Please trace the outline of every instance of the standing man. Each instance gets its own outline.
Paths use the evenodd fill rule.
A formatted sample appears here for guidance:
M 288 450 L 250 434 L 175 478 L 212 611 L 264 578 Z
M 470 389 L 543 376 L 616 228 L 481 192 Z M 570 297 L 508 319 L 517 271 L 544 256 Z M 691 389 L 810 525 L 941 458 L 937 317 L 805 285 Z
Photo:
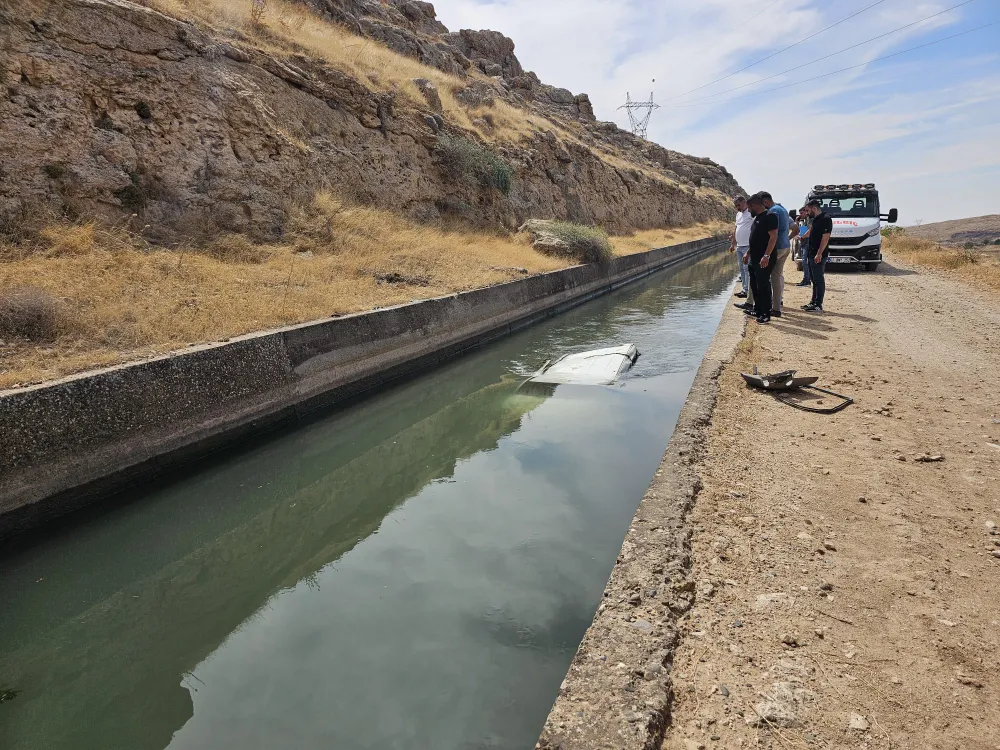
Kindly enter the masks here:
M 799 236 L 798 240 L 799 248 L 799 257 L 802 263 L 803 279 L 796 285 L 802 287 L 811 285 L 811 281 L 810 266 L 808 260 L 809 243 L 808 239 L 809 235 L 809 212 L 807 207 L 802 207 L 799 211 Z
M 809 245 L 808 258 L 813 288 L 812 301 L 803 307 L 804 310 L 822 312 L 826 286 L 825 281 L 825 269 L 829 256 L 828 245 L 832 232 L 833 225 L 832 220 L 823 210 L 819 200 L 813 199 L 807 203 L 807 208 L 812 219 L 809 231 Z
M 753 301 L 749 271 L 743 259 L 748 247 L 751 227 L 753 219 L 747 207 L 746 198 L 742 196 L 735 196 L 734 202 L 737 213 L 735 223 L 735 230 L 731 238 L 731 245 L 730 252 L 735 253 L 739 266 L 740 279 L 743 289 L 734 296 L 748 300 L 742 307 L 747 308 L 752 307 Z
M 749 265 L 755 304 L 755 311 L 757 322 L 763 324 L 770 322 L 773 307 L 771 281 L 772 258 L 780 235 L 778 224 L 778 216 L 767 211 L 762 196 L 758 194 L 748 199 L 748 207 L 754 218 L 745 261 Z
M 772 263 L 771 276 L 772 302 L 773 307 L 771 314 L 780 318 L 782 313 L 784 284 L 783 268 L 791 252 L 791 244 L 789 231 L 790 219 L 788 211 L 780 204 L 775 203 L 770 193 L 763 191 L 759 194 L 763 200 L 764 207 L 778 218 L 778 227 L 777 244 L 775 250 L 776 256 Z

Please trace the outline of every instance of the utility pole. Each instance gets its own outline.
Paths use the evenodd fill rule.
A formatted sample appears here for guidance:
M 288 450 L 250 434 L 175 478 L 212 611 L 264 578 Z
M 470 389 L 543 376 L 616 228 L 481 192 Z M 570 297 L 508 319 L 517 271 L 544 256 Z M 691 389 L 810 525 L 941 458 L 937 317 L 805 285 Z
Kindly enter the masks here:
M 653 111 L 660 108 L 653 100 L 653 93 L 651 92 L 650 97 L 648 101 L 635 101 L 631 100 L 630 93 L 627 93 L 627 103 L 617 109 L 625 109 L 628 113 L 630 120 L 632 133 L 637 136 L 645 140 L 647 135 L 647 130 Z

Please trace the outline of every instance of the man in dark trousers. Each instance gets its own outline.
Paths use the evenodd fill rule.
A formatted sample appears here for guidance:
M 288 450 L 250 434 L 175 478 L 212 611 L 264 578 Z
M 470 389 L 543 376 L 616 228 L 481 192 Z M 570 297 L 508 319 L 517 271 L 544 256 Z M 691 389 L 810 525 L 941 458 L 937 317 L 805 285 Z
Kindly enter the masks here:
M 763 198 L 758 194 L 748 198 L 748 207 L 754 219 L 750 234 L 749 245 L 745 258 L 750 271 L 754 302 L 754 313 L 759 324 L 769 323 L 771 319 L 772 301 L 771 273 L 772 265 L 772 257 L 777 243 L 779 222 L 777 215 L 769 212 L 765 207 Z
M 811 302 L 802 308 L 811 312 L 822 312 L 826 286 L 825 281 L 825 269 L 829 256 L 828 244 L 832 233 L 833 224 L 831 219 L 822 209 L 822 205 L 819 200 L 813 199 L 806 204 L 809 214 L 812 218 L 808 236 L 809 246 L 805 259 L 809 263 L 809 267 L 813 290 Z

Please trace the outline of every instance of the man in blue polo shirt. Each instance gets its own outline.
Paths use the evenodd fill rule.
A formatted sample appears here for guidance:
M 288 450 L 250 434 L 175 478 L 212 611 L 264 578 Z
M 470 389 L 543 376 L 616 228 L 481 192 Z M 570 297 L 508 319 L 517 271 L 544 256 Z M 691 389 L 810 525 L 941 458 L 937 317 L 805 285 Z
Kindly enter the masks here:
M 791 252 L 791 245 L 789 233 L 790 219 L 788 211 L 780 204 L 776 204 L 769 192 L 761 191 L 759 194 L 767 211 L 777 217 L 778 223 L 778 229 L 777 242 L 771 264 L 772 316 L 781 317 L 782 312 L 784 284 L 783 268 Z

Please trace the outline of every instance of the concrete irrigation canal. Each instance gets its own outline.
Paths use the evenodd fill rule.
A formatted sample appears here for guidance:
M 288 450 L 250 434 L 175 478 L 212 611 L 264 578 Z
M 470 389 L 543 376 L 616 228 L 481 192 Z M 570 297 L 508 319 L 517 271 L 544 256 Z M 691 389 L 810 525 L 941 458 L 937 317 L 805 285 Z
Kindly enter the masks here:
M 682 263 L 288 431 L 259 439 L 146 486 L 124 500 L 20 544 L 0 562 L 0 690 L 0 747 L 80 750 L 190 748 L 532 748 L 583 635 L 590 623 L 630 522 L 660 460 L 692 381 L 727 301 L 734 272 L 729 254 L 715 253 Z M 615 387 L 559 385 L 542 392 L 517 390 L 522 375 L 563 353 L 635 342 L 643 356 Z

